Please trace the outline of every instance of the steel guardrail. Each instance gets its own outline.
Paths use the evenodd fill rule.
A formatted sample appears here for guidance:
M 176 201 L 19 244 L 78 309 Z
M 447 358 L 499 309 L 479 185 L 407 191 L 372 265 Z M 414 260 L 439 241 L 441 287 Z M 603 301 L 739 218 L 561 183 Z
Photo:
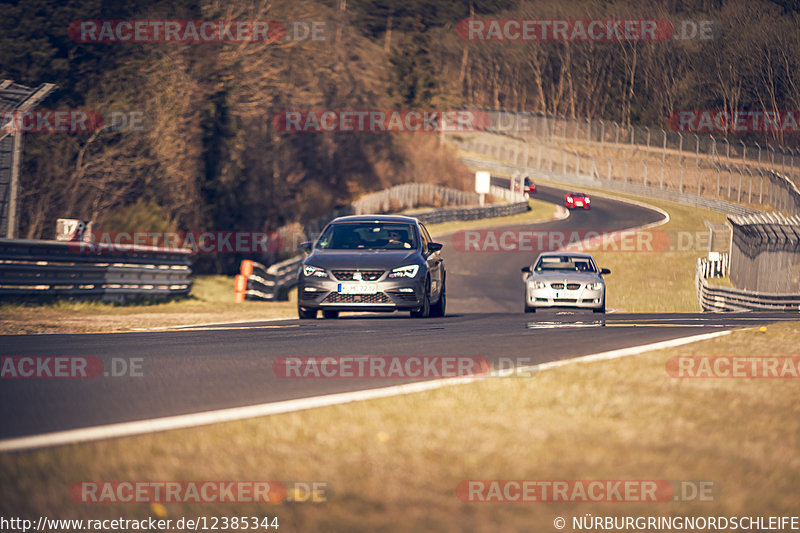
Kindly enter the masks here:
M 716 312 L 725 311 L 732 312 L 755 311 L 773 311 L 800 312 L 800 294 L 778 294 L 744 290 L 727 287 L 709 285 L 707 278 L 717 276 L 724 276 L 729 266 L 728 254 L 720 254 L 719 260 L 710 260 L 706 258 L 698 258 L 695 274 L 695 282 L 698 300 L 704 312 Z
M 192 287 L 190 250 L 157 248 L 144 246 L 121 246 L 93 243 L 31 240 L 23 239 L 0 239 L 0 300 L 38 299 L 61 296 L 76 299 L 97 299 L 122 303 L 136 299 L 149 298 L 159 299 L 188 295 Z

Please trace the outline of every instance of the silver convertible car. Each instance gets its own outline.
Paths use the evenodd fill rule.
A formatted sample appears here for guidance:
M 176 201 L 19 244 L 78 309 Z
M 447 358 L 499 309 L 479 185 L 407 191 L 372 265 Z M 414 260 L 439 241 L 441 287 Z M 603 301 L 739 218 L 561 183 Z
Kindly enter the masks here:
M 442 244 L 433 241 L 424 225 L 418 219 L 404 216 L 362 215 L 341 217 L 329 223 L 314 243 L 303 243 L 304 250 L 309 253 L 302 264 L 298 277 L 298 316 L 302 319 L 313 319 L 321 309 L 325 318 L 337 318 L 340 311 L 410 311 L 412 317 L 444 317 L 446 310 L 446 275 L 445 264 L 441 254 Z
M 537 308 L 545 308 L 566 307 L 592 309 L 595 313 L 605 313 L 606 286 L 602 275 L 610 274 L 610 270 L 605 268 L 599 270 L 591 254 L 572 252 L 548 252 L 540 254 L 534 266 L 526 266 L 522 268 L 525 285 L 525 313 L 535 312 Z

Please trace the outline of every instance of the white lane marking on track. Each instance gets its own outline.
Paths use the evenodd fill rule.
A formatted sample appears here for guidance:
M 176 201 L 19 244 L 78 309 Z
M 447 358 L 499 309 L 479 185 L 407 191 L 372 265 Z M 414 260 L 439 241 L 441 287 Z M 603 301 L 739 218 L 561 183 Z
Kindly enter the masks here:
M 0 451 L 14 451 L 39 448 L 136 435 L 176 429 L 181 429 L 271 415 L 359 401 L 403 395 L 477 381 L 484 378 L 479 376 L 447 378 L 386 387 L 268 403 L 137 421 L 110 424 L 0 440 Z M 568 359 L 519 368 L 520 372 L 530 372 L 565 366 L 569 364 L 610 360 L 639 354 L 644 352 L 674 347 L 727 335 L 730 331 L 726 330 L 604 352 Z

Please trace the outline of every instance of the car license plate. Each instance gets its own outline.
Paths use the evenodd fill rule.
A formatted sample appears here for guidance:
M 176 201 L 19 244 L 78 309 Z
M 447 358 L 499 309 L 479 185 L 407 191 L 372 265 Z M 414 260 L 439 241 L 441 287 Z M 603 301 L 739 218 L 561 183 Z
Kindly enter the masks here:
M 377 293 L 377 284 L 366 284 L 347 283 L 343 284 L 338 284 L 338 292 L 342 294 L 373 294 Z
M 577 201 L 576 204 L 576 206 L 583 206 L 583 202 L 579 201 Z

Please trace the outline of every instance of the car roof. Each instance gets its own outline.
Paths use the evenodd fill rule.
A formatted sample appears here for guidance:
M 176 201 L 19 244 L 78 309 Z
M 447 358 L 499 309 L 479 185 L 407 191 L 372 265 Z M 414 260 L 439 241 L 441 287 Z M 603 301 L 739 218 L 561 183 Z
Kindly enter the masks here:
M 574 196 L 587 196 L 587 194 L 582 192 L 570 192 L 569 195 Z
M 338 217 L 330 222 L 332 223 L 341 222 L 394 222 L 415 223 L 419 222 L 416 218 L 399 215 L 379 215 L 353 215 Z
M 582 252 L 573 252 L 565 251 L 561 252 L 556 251 L 552 252 L 544 252 L 539 255 L 537 259 L 543 257 L 561 256 L 565 256 L 579 258 L 593 258 L 590 254 Z

